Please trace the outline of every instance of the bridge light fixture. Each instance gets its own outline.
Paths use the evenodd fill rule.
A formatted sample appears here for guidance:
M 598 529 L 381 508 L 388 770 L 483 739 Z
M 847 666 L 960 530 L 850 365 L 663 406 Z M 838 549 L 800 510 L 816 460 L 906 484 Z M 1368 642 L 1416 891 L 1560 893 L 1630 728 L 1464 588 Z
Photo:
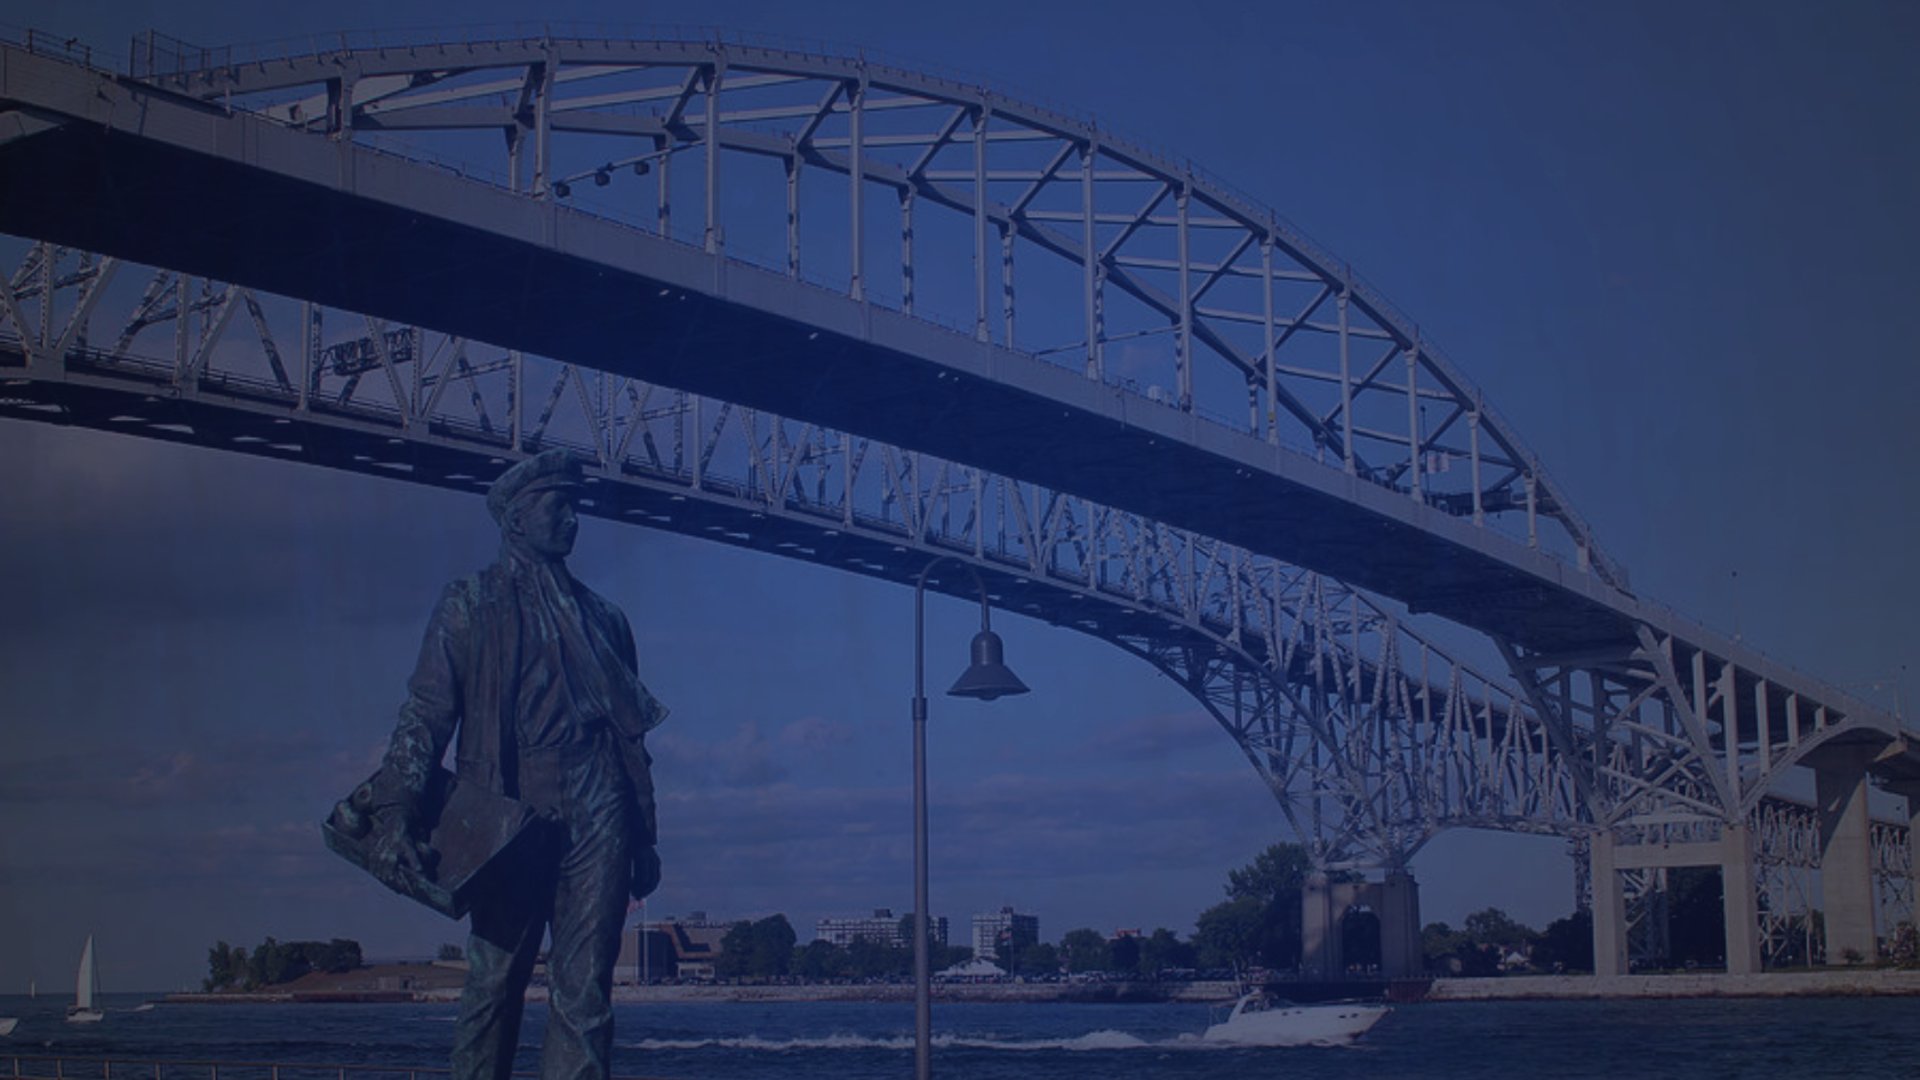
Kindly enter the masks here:
M 610 166 L 604 166 L 594 172 L 593 179 L 596 186 L 604 187 L 609 184 L 611 179 Z
M 633 162 L 632 166 L 632 170 L 635 176 L 644 176 L 650 171 L 650 167 L 646 161 L 642 160 Z
M 571 193 L 571 186 L 565 181 L 559 181 L 554 184 L 553 189 L 555 195 L 559 198 L 568 198 Z
M 928 933 L 929 915 L 927 854 L 926 731 L 927 709 L 924 666 L 924 596 L 931 571 L 950 556 L 937 556 L 922 570 L 915 581 L 914 694 L 912 705 L 914 853 L 915 1079 L 929 1080 L 931 1053 L 930 971 Z M 980 598 L 981 626 L 971 643 L 971 664 L 947 693 L 991 702 L 1000 697 L 1026 693 L 1030 689 L 1005 666 L 1003 642 L 990 628 L 989 595 L 979 574 L 965 563 L 959 564 L 973 580 Z

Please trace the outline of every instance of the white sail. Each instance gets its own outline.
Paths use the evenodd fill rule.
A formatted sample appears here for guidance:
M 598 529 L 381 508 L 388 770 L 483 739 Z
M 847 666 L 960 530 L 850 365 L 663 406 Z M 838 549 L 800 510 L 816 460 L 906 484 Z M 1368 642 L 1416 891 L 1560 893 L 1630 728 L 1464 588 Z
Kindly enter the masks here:
M 75 1003 L 67 1009 L 67 1021 L 81 1023 L 98 1021 L 104 1017 L 102 1011 L 95 1007 L 94 1000 L 97 991 L 98 969 L 94 951 L 93 937 L 89 935 L 83 948 L 77 971 Z
M 76 993 L 75 1006 L 79 1009 L 93 1009 L 94 1001 L 96 968 L 93 939 L 91 935 L 86 940 L 79 963 L 76 980 Z

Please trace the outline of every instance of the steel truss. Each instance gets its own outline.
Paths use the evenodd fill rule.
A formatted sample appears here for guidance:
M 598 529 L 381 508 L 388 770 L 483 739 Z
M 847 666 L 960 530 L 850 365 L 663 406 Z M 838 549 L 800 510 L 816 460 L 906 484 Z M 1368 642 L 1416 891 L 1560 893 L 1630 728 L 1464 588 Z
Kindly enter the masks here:
M 1584 679 L 1599 698 L 1574 694 L 1575 672 L 1505 646 L 1518 674 L 1519 692 L 1463 664 L 1374 599 L 1322 575 L 1027 482 L 806 423 L 598 371 L 179 274 L 37 243 L 27 247 L 0 304 L 0 338 L 16 355 L 0 412 L 315 462 L 472 491 L 483 487 L 511 455 L 568 445 L 598 466 L 594 513 L 907 582 L 932 553 L 959 555 L 990 574 L 997 605 L 1092 634 L 1146 660 L 1190 692 L 1236 741 L 1322 864 L 1401 865 L 1440 829 L 1468 826 L 1575 836 L 1634 810 L 1705 807 L 1704 765 L 1679 720 L 1648 691 L 1625 698 L 1629 678 L 1656 686 L 1663 652 Z M 127 312 L 112 335 L 95 334 L 94 322 L 115 308 Z M 1568 711 L 1599 699 L 1600 722 Z
M 887 64 L 668 28 L 650 41 L 566 37 L 453 41 L 339 39 L 308 55 L 259 56 L 191 46 L 152 32 L 134 42 L 128 74 L 148 84 L 305 131 L 454 168 L 469 178 L 601 216 L 911 314 L 1083 372 L 1089 378 L 1311 455 L 1352 475 L 1479 524 L 1513 521 L 1509 533 L 1624 588 L 1625 571 L 1599 553 L 1591 533 L 1513 429 L 1411 320 L 1278 215 L 1192 165 L 1124 141 L 1090 122 L 963 82 Z

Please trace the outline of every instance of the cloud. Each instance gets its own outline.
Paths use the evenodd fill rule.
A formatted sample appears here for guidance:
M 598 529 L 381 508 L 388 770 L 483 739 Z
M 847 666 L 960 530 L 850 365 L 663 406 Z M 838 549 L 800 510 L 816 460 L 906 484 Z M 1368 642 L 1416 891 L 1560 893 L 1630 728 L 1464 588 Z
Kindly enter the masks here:
M 377 767 L 378 753 L 363 746 L 345 747 L 329 742 L 313 731 L 294 731 L 197 742 L 193 749 L 150 749 L 122 746 L 60 752 L 0 762 L 0 803 L 63 805 L 77 804 L 104 809 L 139 809 L 221 806 L 294 798 L 312 801 L 343 794 Z
M 1210 716 L 1198 711 L 1154 714 L 1125 721 L 1117 725 L 1101 729 L 1090 741 L 1092 752 L 1103 758 L 1116 758 L 1126 761 L 1160 761 L 1172 756 L 1196 749 L 1217 747 L 1221 738 L 1219 727 Z
M 783 726 L 775 738 L 780 745 L 810 752 L 820 752 L 851 742 L 854 736 L 854 731 L 851 725 L 811 715 Z

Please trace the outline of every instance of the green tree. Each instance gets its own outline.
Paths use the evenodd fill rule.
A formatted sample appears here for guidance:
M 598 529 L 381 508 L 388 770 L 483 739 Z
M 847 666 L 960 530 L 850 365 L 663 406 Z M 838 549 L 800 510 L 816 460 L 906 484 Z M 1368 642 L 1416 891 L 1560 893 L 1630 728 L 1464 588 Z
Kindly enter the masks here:
M 1231 967 L 1237 970 L 1257 961 L 1267 936 L 1268 910 L 1255 896 L 1243 896 L 1216 905 L 1202 912 L 1198 918 L 1194 940 L 1202 967 Z
M 1496 948 L 1476 942 L 1470 933 L 1453 929 L 1446 923 L 1437 922 L 1426 925 L 1422 931 L 1422 947 L 1428 970 L 1436 974 L 1475 977 L 1492 975 L 1497 972 L 1498 957 Z
M 1139 971 L 1141 955 L 1141 939 L 1136 935 L 1124 935 L 1114 939 L 1109 943 L 1110 953 L 1110 965 L 1109 970 L 1131 976 Z
M 730 925 L 721 942 L 721 952 L 714 962 L 716 977 L 724 979 L 736 979 L 744 977 L 750 972 L 754 948 L 752 925 L 749 921 L 741 920 Z
M 1068 932 L 1062 939 L 1059 950 L 1069 972 L 1078 973 L 1107 970 L 1111 963 L 1110 949 L 1104 935 L 1090 928 L 1080 928 Z
M 784 976 L 788 973 L 797 935 L 784 914 L 775 914 L 752 923 L 750 930 L 750 953 L 749 972 L 758 977 Z
M 1276 843 L 1263 850 L 1249 865 L 1229 872 L 1225 888 L 1229 901 L 1249 900 L 1260 906 L 1259 932 L 1244 962 L 1262 964 L 1273 969 L 1297 967 L 1301 953 L 1302 891 L 1312 867 L 1306 848 L 1298 844 Z M 1328 875 L 1331 881 L 1351 881 L 1355 876 L 1344 871 Z M 1195 944 L 1200 945 L 1200 937 L 1196 933 Z
M 279 969 L 275 957 L 279 950 L 277 940 L 270 936 L 263 942 L 254 948 L 249 960 L 246 988 L 250 990 L 272 983 L 271 974 Z
M 1465 932 L 1475 944 L 1495 947 L 1503 951 L 1526 951 L 1537 935 L 1532 929 L 1514 920 L 1500 909 L 1490 907 L 1468 915 L 1464 922 Z
M 850 959 L 844 949 L 824 939 L 815 939 L 798 950 L 794 968 L 804 979 L 817 980 L 845 977 L 850 967 Z
M 1226 890 L 1229 899 L 1252 898 L 1266 905 L 1290 894 L 1297 900 L 1311 867 L 1306 849 L 1301 845 L 1277 842 L 1261 852 L 1249 865 L 1229 872 Z
M 1011 973 L 1031 975 L 1043 975 L 1057 972 L 1060 967 L 1059 951 L 1051 944 L 1043 942 L 1023 947 L 1013 959 L 1015 964 L 1007 969 Z
M 1141 974 L 1151 977 L 1156 976 L 1167 968 L 1192 968 L 1196 962 L 1192 945 L 1181 942 L 1175 933 L 1161 926 L 1141 942 L 1138 964 L 1138 969 Z
M 1552 970 L 1591 972 L 1593 968 L 1592 916 L 1590 911 L 1580 910 L 1549 924 L 1541 933 L 1534 950 L 1535 963 Z
M 221 989 L 232 984 L 236 977 L 230 966 L 229 955 L 230 945 L 222 939 L 208 949 L 208 974 L 203 983 L 203 989 L 209 992 Z
M 905 974 L 911 971 L 912 960 L 910 951 L 868 938 L 855 938 L 848 948 L 849 964 L 853 975 L 858 978 L 883 978 Z

